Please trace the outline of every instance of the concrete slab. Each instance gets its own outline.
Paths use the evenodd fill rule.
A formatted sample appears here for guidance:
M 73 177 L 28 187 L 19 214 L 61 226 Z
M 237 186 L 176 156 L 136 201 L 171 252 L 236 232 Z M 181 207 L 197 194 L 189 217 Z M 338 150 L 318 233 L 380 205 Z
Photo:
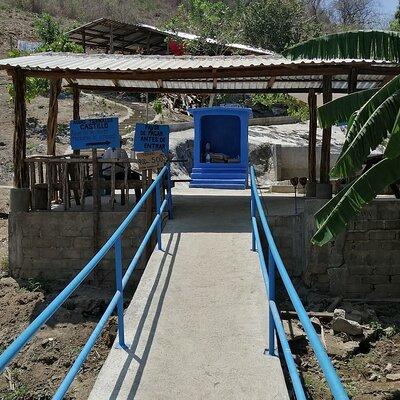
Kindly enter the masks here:
M 265 355 L 268 328 L 266 299 L 261 275 L 256 254 L 250 251 L 251 233 L 249 219 L 249 192 L 243 191 L 242 196 L 225 194 L 216 196 L 212 191 L 199 195 L 189 192 L 175 196 L 175 219 L 167 223 L 163 233 L 163 251 L 155 251 L 150 259 L 133 299 L 126 312 L 126 340 L 130 349 L 112 349 L 99 375 L 89 399 L 93 400 L 112 399 L 273 399 L 286 400 L 288 396 L 279 359 Z

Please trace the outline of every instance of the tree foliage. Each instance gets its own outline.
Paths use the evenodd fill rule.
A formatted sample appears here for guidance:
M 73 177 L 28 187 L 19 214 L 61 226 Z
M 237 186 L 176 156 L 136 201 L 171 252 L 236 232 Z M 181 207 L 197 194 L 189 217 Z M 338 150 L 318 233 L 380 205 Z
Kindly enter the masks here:
M 36 52 L 45 52 L 49 51 L 60 52 L 72 52 L 79 53 L 83 52 L 82 46 L 70 41 L 56 20 L 48 14 L 45 13 L 37 18 L 35 25 L 37 35 L 41 42 L 41 44 Z M 49 83 L 47 79 L 27 77 L 26 82 L 26 92 L 25 97 L 28 102 L 32 100 L 39 95 L 42 95 L 47 93 L 49 89 Z M 30 54 L 16 49 L 14 49 L 8 52 L 8 57 L 17 57 Z M 9 85 L 8 90 L 12 100 L 14 97 L 14 92 L 13 85 Z
M 245 42 L 253 45 L 278 52 L 282 51 L 289 46 L 316 35 L 320 33 L 320 27 L 316 19 L 307 17 L 307 11 L 306 4 L 301 0 L 257 0 L 251 2 L 246 9 L 242 22 L 242 37 Z
M 238 29 L 238 22 L 242 9 L 243 2 L 239 1 L 230 6 L 222 1 L 196 0 L 184 0 L 177 10 L 176 15 L 171 18 L 166 25 L 166 28 L 175 32 L 180 31 L 189 32 L 198 36 L 198 41 L 188 40 L 181 40 L 186 50 L 192 54 L 205 54 L 216 55 L 223 54 L 226 49 L 225 44 L 237 41 L 240 37 L 240 32 Z
M 348 117 L 346 137 L 341 153 L 330 175 L 336 177 L 349 178 L 358 172 L 370 153 L 380 145 L 386 147 L 382 161 L 364 173 L 324 206 L 316 215 L 317 231 L 313 238 L 313 243 L 323 245 L 344 230 L 349 222 L 359 214 L 363 206 L 376 197 L 384 188 L 400 179 L 400 76 L 396 76 L 391 81 L 375 92 L 371 91 L 354 94 L 336 100 L 319 109 L 319 119 L 324 127 L 343 117 Z M 286 52 L 293 58 L 375 58 L 398 62 L 400 58 L 400 34 L 395 32 L 369 31 L 358 31 L 326 36 L 297 45 Z

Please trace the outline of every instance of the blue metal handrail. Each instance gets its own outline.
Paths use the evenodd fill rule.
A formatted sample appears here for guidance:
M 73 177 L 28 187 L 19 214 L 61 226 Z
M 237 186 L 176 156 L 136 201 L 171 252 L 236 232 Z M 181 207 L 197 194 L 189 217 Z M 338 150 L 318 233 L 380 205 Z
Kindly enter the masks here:
M 88 356 L 96 341 L 114 310 L 117 306 L 118 324 L 118 340 L 120 348 L 126 348 L 124 334 L 123 291 L 143 252 L 153 233 L 156 229 L 158 249 L 162 248 L 161 238 L 162 220 L 162 214 L 167 207 L 169 218 L 172 218 L 172 202 L 170 174 L 170 165 L 166 164 L 135 206 L 112 235 L 96 254 L 77 275 L 64 289 L 44 310 L 7 348 L 0 356 L 0 374 L 24 346 L 36 333 L 45 322 L 53 315 L 95 268 L 113 246 L 114 247 L 116 291 L 104 313 L 53 397 L 56 400 L 62 399 Z M 154 190 L 156 194 L 156 208 L 157 214 L 153 220 L 124 275 L 122 275 L 122 245 L 121 236 L 142 207 Z M 165 198 L 161 203 L 161 184 L 167 178 L 167 193 Z
M 261 269 L 269 302 L 269 345 L 268 352 L 270 356 L 275 356 L 275 332 L 280 340 L 281 347 L 292 382 L 294 391 L 297 399 L 306 400 L 306 395 L 287 340 L 278 308 L 276 304 L 275 287 L 275 271 L 278 270 L 282 281 L 307 335 L 308 339 L 323 372 L 326 380 L 335 399 L 346 400 L 348 396 L 311 322 L 303 305 L 287 272 L 272 235 L 266 216 L 264 206 L 259 195 L 254 167 L 252 166 L 250 170 L 252 234 L 252 250 L 258 252 Z M 258 224 L 258 217 L 259 219 L 268 244 L 268 261 L 266 262 L 262 246 Z

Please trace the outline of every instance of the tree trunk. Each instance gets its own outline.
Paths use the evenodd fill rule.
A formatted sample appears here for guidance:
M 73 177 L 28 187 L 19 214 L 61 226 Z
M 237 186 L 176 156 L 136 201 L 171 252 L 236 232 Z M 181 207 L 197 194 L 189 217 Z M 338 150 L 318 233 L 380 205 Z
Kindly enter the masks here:
M 308 155 L 308 164 L 309 182 L 316 182 L 316 145 L 317 123 L 317 98 L 314 90 L 310 90 L 308 96 L 308 101 L 310 117 L 309 130 Z
M 14 187 L 19 188 L 28 187 L 28 175 L 25 162 L 26 154 L 26 102 L 25 98 L 26 84 L 26 78 L 23 72 L 19 68 L 15 70 L 13 77 L 13 82 L 15 95 L 14 102 L 15 124 L 13 142 L 13 154 L 14 176 Z
M 330 127 L 323 130 L 322 144 L 321 153 L 320 176 L 320 183 L 329 183 L 330 181 L 329 175 L 330 167 L 330 154 L 331 140 L 332 128 Z M 323 76 L 323 102 L 324 104 L 332 100 L 332 76 Z
M 55 155 L 55 147 L 56 149 L 55 143 L 57 131 L 58 104 L 58 97 L 61 91 L 61 85 L 62 79 L 52 79 L 50 82 L 50 87 L 49 110 L 47 126 L 47 155 Z

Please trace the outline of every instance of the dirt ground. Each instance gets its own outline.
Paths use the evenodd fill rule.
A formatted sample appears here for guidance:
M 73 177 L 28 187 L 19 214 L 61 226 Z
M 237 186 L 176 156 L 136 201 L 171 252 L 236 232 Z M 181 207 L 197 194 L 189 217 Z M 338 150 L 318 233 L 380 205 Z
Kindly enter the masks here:
M 106 307 L 109 301 L 110 295 L 107 291 L 91 286 L 84 286 L 71 297 L 46 324 L 30 342 L 0 377 L 0 399 L 5 400 L 44 400 L 51 399 L 62 380 L 76 358 Z M 54 287 L 50 288 L 46 282 L 35 280 L 30 280 L 19 283 L 9 277 L 2 277 L 0 281 L 0 308 L 5 311 L 0 315 L 0 352 L 38 315 L 57 292 Z M 79 374 L 73 383 L 66 398 L 79 400 L 87 398 L 96 377 L 116 336 L 116 318 L 112 317 Z
M 306 309 L 314 312 L 318 317 L 312 319 L 315 328 L 325 346 L 342 381 L 351 399 L 358 400 L 400 400 L 400 379 L 391 380 L 400 373 L 400 302 L 374 303 L 335 299 L 310 291 L 305 295 L 306 290 L 300 290 Z M 323 400 L 332 398 L 322 372 L 298 320 L 291 319 L 284 323 L 294 358 L 307 391 L 308 398 L 315 400 Z M 363 335 L 354 336 L 341 332 L 334 333 L 332 327 L 332 312 L 326 311 L 333 302 L 337 303 L 334 307 L 344 309 L 349 318 L 357 319 L 363 328 Z M 290 309 L 289 304 L 284 301 L 283 309 Z

